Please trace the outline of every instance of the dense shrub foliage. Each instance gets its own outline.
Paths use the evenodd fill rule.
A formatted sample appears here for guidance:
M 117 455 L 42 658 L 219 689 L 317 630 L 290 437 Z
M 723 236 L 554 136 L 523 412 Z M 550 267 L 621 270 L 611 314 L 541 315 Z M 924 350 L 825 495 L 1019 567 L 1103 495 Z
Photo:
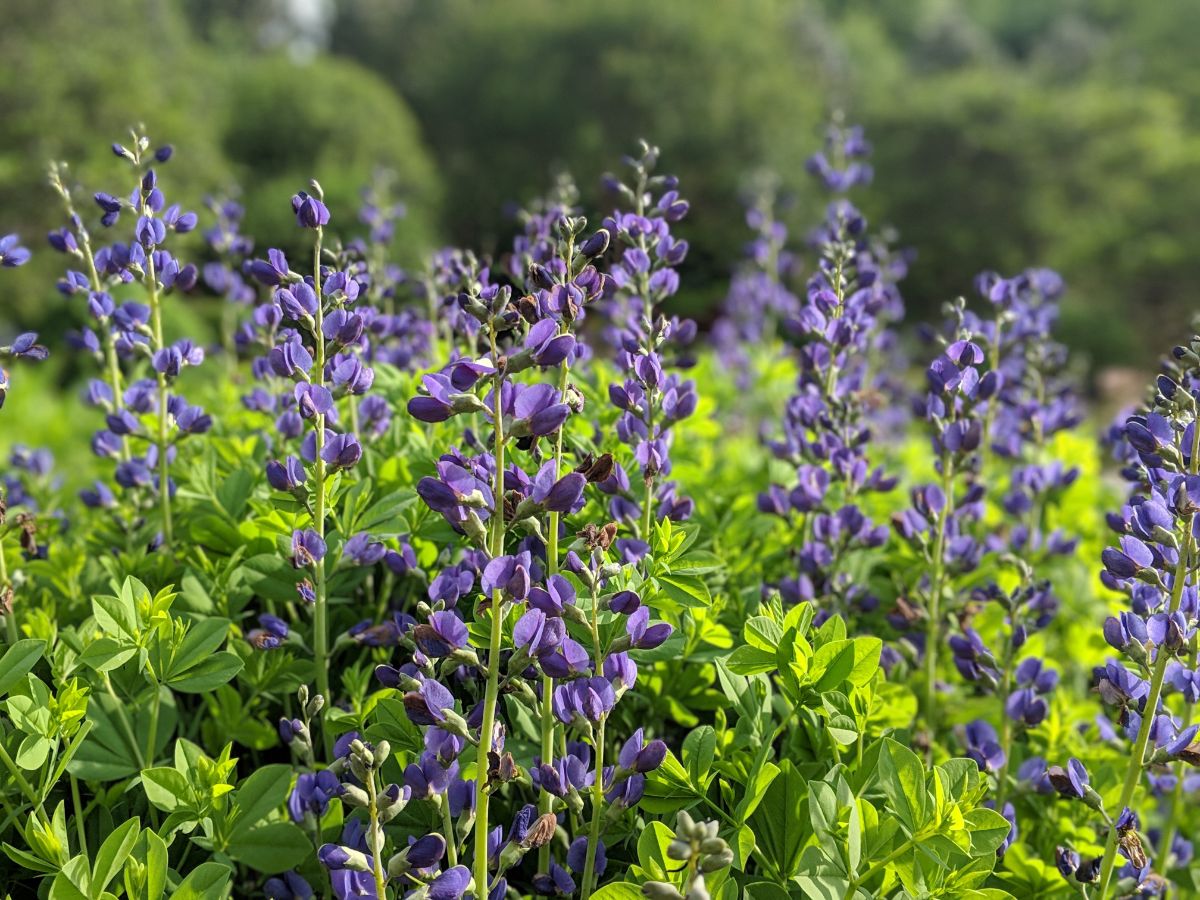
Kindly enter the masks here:
M 118 173 L 85 189 L 62 162 L 50 167 L 61 314 L 75 330 L 49 350 L 31 333 L 4 340 L 0 401 L 11 452 L 0 489 L 0 787 L 3 876 L 11 896 L 65 898 L 569 896 L 623 898 L 1120 897 L 1194 892 L 1197 668 L 1200 338 L 1175 350 L 1142 405 L 1094 440 L 1053 332 L 1065 283 L 1049 269 L 981 274 L 935 323 L 908 327 L 901 291 L 910 256 L 854 205 L 872 183 L 871 147 L 861 130 L 836 122 L 806 168 L 827 200 L 804 239 L 789 236 L 771 179 L 759 178 L 745 217 L 745 253 L 711 333 L 670 314 L 694 223 L 707 215 L 656 148 L 642 142 L 605 181 L 605 205 L 587 213 L 568 178 L 521 213 L 513 247 L 490 256 L 451 247 L 402 270 L 388 250 L 405 209 L 382 174 L 355 211 L 315 181 L 276 201 L 293 234 L 284 247 L 255 245 L 236 202 L 184 203 L 172 186 L 177 154 L 138 131 L 112 148 Z M 49 426 L 37 370 L 65 358 L 84 372 L 83 407 Z M 223 308 L 216 337 L 193 331 L 187 308 L 205 301 Z M 31 255 L 16 234 L 0 240 L 0 267 L 22 267 Z M 34 440 L 54 433 L 60 460 Z M 1128 488 L 1101 471 L 1110 456 Z

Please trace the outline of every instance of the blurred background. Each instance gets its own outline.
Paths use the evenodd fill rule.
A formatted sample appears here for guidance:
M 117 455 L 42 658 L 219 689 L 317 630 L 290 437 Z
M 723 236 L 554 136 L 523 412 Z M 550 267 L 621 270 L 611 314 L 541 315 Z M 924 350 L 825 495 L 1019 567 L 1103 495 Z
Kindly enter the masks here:
M 940 302 L 970 290 L 975 272 L 1047 265 L 1063 272 L 1070 286 L 1062 334 L 1095 373 L 1148 368 L 1188 327 L 1200 274 L 1200 4 L 1195 0 L 857 0 L 104 0 L 4 0 L 0 24 L 0 234 L 17 230 L 36 253 L 33 264 L 4 274 L 0 335 L 35 327 L 50 337 L 79 322 L 53 288 L 63 260 L 44 245 L 44 233 L 60 221 L 60 208 L 45 182 L 45 161 L 64 158 L 90 190 L 124 191 L 124 167 L 107 149 L 138 121 L 178 151 L 162 177 L 169 199 L 199 211 L 205 195 L 235 196 L 247 206 L 246 229 L 261 250 L 296 238 L 288 197 L 314 176 L 321 180 L 337 220 L 352 221 L 361 188 L 380 164 L 394 170 L 409 213 L 395 239 L 397 259 L 415 266 L 430 249 L 453 242 L 487 250 L 505 247 L 512 232 L 511 208 L 544 192 L 563 169 L 574 174 L 586 203 L 598 198 L 601 178 L 642 135 L 663 148 L 664 171 L 676 172 L 693 207 L 684 231 L 692 243 L 682 301 L 701 322 L 711 318 L 746 238 L 739 194 L 754 171 L 772 170 L 795 199 L 788 213 L 801 232 L 821 214 L 803 165 L 834 109 L 865 125 L 874 146 L 875 184 L 855 197 L 874 223 L 892 225 L 919 255 L 903 288 L 913 319 L 935 314 Z

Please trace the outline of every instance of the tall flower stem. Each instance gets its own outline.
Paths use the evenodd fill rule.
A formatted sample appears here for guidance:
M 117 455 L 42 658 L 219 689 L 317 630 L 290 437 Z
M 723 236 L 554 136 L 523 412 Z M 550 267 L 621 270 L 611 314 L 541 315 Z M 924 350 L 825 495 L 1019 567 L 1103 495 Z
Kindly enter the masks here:
M 1170 655 L 1160 649 L 1157 653 L 1150 681 L 1150 689 L 1143 708 L 1147 712 L 1143 716 L 1134 742 L 1117 808 L 1118 813 L 1129 805 L 1143 774 L 1147 744 L 1161 695 Z M 1167 614 L 1172 614 L 1179 608 L 1189 564 L 1193 515 L 1188 514 L 1181 523 L 1180 532 L 1183 539 L 1173 577 Z M 1113 873 L 1118 843 L 1117 829 L 1109 827 L 1098 885 L 1097 898 L 1106 898 Z M 1195 422 L 1189 467 L 1191 475 L 1196 475 L 1200 464 L 1200 422 Z
M 1175 764 L 1174 774 L 1176 780 L 1172 791 L 1166 820 L 1163 825 L 1153 869 L 1165 877 L 1171 853 L 1171 848 L 1178 830 L 1178 817 L 1184 802 L 1185 763 L 1180 761 Z M 1192 706 L 1188 703 L 1183 714 L 1183 728 L 1190 727 L 1192 715 Z M 1194 637 L 1188 667 L 1194 670 L 1197 662 L 1197 650 Z
M 590 825 L 581 892 L 581 900 L 588 900 L 595 886 L 595 861 L 597 853 L 604 808 L 604 763 L 606 714 L 602 713 L 597 724 L 594 743 L 595 747 L 595 775 L 592 787 L 592 816 Z M 593 581 L 590 626 L 596 670 L 599 672 L 603 655 L 599 633 L 597 590 Z
M 554 686 L 552 676 L 543 674 L 541 680 L 541 696 L 540 749 L 542 762 L 549 765 L 554 755 L 554 738 L 555 726 L 551 700 Z M 560 513 L 550 511 L 549 516 L 547 540 L 547 576 L 558 574 L 559 569 L 559 545 Z M 554 472 L 556 480 L 560 474 L 563 451 L 563 429 L 561 425 L 555 437 L 554 458 Z M 540 847 L 538 853 L 538 872 L 547 872 L 550 860 L 550 847 L 548 843 Z M 552 811 L 553 798 L 549 791 L 543 790 L 539 799 L 539 812 L 545 814 Z M 559 390 L 560 398 L 564 395 L 567 387 L 569 371 L 568 363 L 564 361 L 560 367 Z
M 379 817 L 378 799 L 375 772 L 371 772 L 367 779 L 369 828 L 373 867 L 373 874 L 378 900 L 384 900 L 387 896 L 383 861 L 384 837 Z
M 158 427 L 157 442 L 159 453 L 159 497 L 162 520 L 162 546 L 169 553 L 173 542 L 173 526 L 171 506 L 168 451 L 169 445 L 168 435 L 169 419 L 168 401 L 169 395 L 166 375 L 160 371 L 157 375 L 158 399 Z M 158 288 L 153 252 L 147 253 L 146 285 L 149 295 L 151 315 L 151 325 L 155 350 L 165 347 L 162 324 L 162 303 Z
M 1002 811 L 1006 797 L 1008 785 L 1008 771 L 1013 737 L 1012 720 L 1006 711 L 1002 709 L 1002 716 L 1000 740 L 1000 745 L 1003 752 L 1003 762 L 997 772 L 997 790 L 996 807 L 998 811 Z M 1000 696 L 1002 701 L 1006 700 L 1012 690 L 1012 654 L 1011 649 L 1004 663 L 1004 671 Z
M 497 588 L 492 594 L 490 613 L 491 617 L 487 677 L 476 766 L 475 793 L 474 857 L 473 870 L 477 896 L 486 895 L 489 886 L 488 871 L 488 837 L 490 793 L 488 789 L 488 755 L 495 726 L 498 692 L 503 613 L 503 593 Z M 502 399 L 503 371 L 498 368 L 494 381 L 494 453 L 495 469 L 493 491 L 494 502 L 490 551 L 493 558 L 502 555 L 505 529 L 503 499 L 504 493 L 504 436 Z M 494 325 L 491 334 L 492 359 L 498 360 Z
M 323 557 L 315 563 L 315 578 L 314 631 L 313 642 L 318 692 L 324 697 L 327 705 L 331 703 L 328 663 L 328 614 L 325 558 Z M 314 330 L 314 369 L 312 374 L 314 385 L 323 386 L 325 374 L 325 347 L 323 331 L 323 302 L 320 263 L 322 249 L 323 229 L 317 227 L 314 248 L 313 268 L 314 272 L 314 288 L 317 299 Z M 315 459 L 314 463 L 315 489 L 313 524 L 317 534 L 324 542 L 326 517 L 326 466 L 322 456 L 325 440 L 325 414 L 315 416 Z M 332 737 L 327 728 L 322 730 L 327 752 L 332 752 Z
M 944 456 L 943 461 L 942 491 L 945 497 L 945 505 L 938 521 L 933 551 L 929 601 L 927 605 L 926 637 L 924 650 L 926 675 L 924 713 L 931 754 L 936 727 L 936 704 L 937 650 L 941 627 L 941 611 L 940 604 L 945 572 L 944 555 L 948 522 L 954 512 L 953 483 L 954 468 L 950 456 Z
M 92 291 L 99 293 L 103 291 L 104 286 L 97 269 L 89 233 L 77 213 L 67 188 L 61 178 L 62 168 L 57 164 L 51 164 L 51 185 L 60 196 L 69 222 L 77 223 L 73 228 L 79 247 L 79 251 L 87 265 L 89 283 Z M 114 405 L 120 406 L 123 391 L 121 371 L 116 350 L 116 340 L 112 327 L 104 328 L 103 341 L 106 371 L 109 386 L 112 392 Z M 122 459 L 129 459 L 127 439 L 123 434 L 120 438 Z

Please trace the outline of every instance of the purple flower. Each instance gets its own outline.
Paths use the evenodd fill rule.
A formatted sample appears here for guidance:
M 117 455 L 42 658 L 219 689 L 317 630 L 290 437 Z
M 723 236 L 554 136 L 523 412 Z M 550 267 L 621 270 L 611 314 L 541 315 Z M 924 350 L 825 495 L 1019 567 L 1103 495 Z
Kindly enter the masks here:
M 286 317 L 293 320 L 301 320 L 314 316 L 318 309 L 318 302 L 315 290 L 307 282 L 301 281 L 290 284 L 287 288 L 281 287 L 275 292 L 275 299 Z
M 669 624 L 663 623 L 649 624 L 650 611 L 648 607 L 643 606 L 631 613 L 626 621 L 626 629 L 630 642 L 631 647 L 637 649 L 652 649 L 661 645 L 669 638 L 673 630 Z
M 330 800 L 345 792 L 339 779 L 332 771 L 323 770 L 315 773 L 303 773 L 298 776 L 296 785 L 293 789 L 288 801 L 288 810 L 294 822 L 302 823 L 308 814 L 320 819 L 328 809 Z
M 289 456 L 282 462 L 273 459 L 267 463 L 266 474 L 269 484 L 276 490 L 289 493 L 303 487 L 306 481 L 307 474 L 300 460 L 293 456 Z
M 445 720 L 443 710 L 454 708 L 454 699 L 450 691 L 434 679 L 423 679 L 417 691 L 411 691 L 404 695 L 404 704 L 410 720 L 417 725 L 434 725 Z
M 412 636 L 418 649 L 432 660 L 450 655 L 453 651 L 468 646 L 468 631 L 466 625 L 456 613 L 447 610 L 430 613 L 428 624 L 414 626 Z
M 578 837 L 573 841 L 568 850 L 567 859 L 568 866 L 577 874 L 582 874 L 585 867 L 589 842 L 587 837 Z M 604 842 L 598 842 L 596 849 L 594 865 L 594 871 L 596 875 L 602 875 L 607 865 Z
M 258 617 L 260 627 L 247 632 L 246 639 L 254 647 L 261 650 L 269 650 L 278 649 L 287 638 L 289 633 L 288 623 L 278 617 L 270 614 L 263 614 Z
M 343 557 L 358 566 L 371 566 L 381 561 L 387 552 L 386 546 L 381 542 L 372 540 L 368 532 L 359 532 L 348 539 L 343 547 Z
M 643 730 L 639 728 L 623 745 L 618 756 L 618 762 L 621 769 L 633 771 L 639 773 L 645 773 L 653 771 L 661 765 L 665 757 L 667 750 L 666 744 L 660 740 L 653 740 L 648 743 L 644 741 Z
M 1083 764 L 1077 759 L 1071 757 L 1065 770 L 1058 766 L 1053 766 L 1048 769 L 1046 774 L 1055 790 L 1064 797 L 1069 798 L 1081 799 L 1085 797 L 1089 783 L 1089 776 Z
M 294 568 L 306 568 L 314 566 L 323 559 L 327 551 L 326 543 L 316 532 L 310 529 L 298 530 L 293 531 L 291 550 L 292 560 Z
M 300 227 L 314 229 L 320 228 L 328 224 L 330 220 L 330 214 L 328 209 L 321 200 L 311 196 L 302 191 L 292 197 L 292 207 L 296 217 L 297 223 Z
M 466 866 L 458 865 L 446 870 L 437 876 L 428 886 L 428 891 L 427 895 L 430 900 L 458 900 L 464 896 L 472 884 L 471 872 Z
M 0 348 L 0 351 L 17 358 L 26 358 L 36 361 L 45 360 L 49 355 L 47 348 L 37 343 L 37 333 L 29 332 L 18 336 L 9 347 Z
M 982 720 L 975 720 L 966 726 L 965 732 L 967 748 L 967 756 L 975 761 L 983 771 L 997 772 L 1005 765 L 1007 757 L 999 742 L 997 734 L 990 724 Z
M 524 600 L 530 592 L 532 562 L 530 552 L 524 551 L 515 555 L 496 557 L 487 563 L 481 581 L 481 588 L 486 593 L 497 591 L 516 601 Z
M 566 684 L 555 687 L 552 704 L 555 715 L 565 724 L 571 724 L 578 718 L 593 722 L 597 722 L 615 706 L 616 698 L 612 684 L 604 677 L 592 677 L 576 679 Z
M 12 268 L 24 265 L 31 257 L 30 251 L 26 248 L 19 245 L 19 237 L 15 233 L 0 237 L 0 266 Z
M 347 433 L 337 434 L 329 439 L 321 451 L 321 457 L 333 471 L 354 466 L 362 457 L 362 448 L 354 434 Z
M 310 900 L 314 895 L 313 889 L 306 880 L 294 871 L 288 871 L 281 875 L 270 878 L 263 884 L 263 891 L 267 900 Z

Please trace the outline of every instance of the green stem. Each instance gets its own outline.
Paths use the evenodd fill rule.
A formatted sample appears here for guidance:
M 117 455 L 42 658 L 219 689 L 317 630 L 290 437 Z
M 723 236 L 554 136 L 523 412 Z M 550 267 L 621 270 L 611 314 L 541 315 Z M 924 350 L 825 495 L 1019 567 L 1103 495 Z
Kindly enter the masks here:
M 592 789 L 592 814 L 583 877 L 583 886 L 581 892 L 581 900 L 588 900 L 595 885 L 595 861 L 604 809 L 604 792 L 603 779 L 605 736 L 605 723 L 606 717 L 602 716 L 598 722 L 595 744 L 596 757 L 595 766 L 595 777 Z
M 451 816 L 448 798 L 442 794 L 440 801 L 442 811 L 444 836 L 446 843 L 448 860 L 451 867 L 458 866 L 458 842 L 453 820 Z
M 581 900 L 588 900 L 595 885 L 595 857 L 597 851 L 604 806 L 604 786 L 603 782 L 606 715 L 602 714 L 599 720 L 594 742 L 596 759 L 594 780 L 592 788 L 592 817 L 582 882 Z M 599 630 L 599 600 L 596 586 L 594 582 L 591 592 L 590 626 L 595 664 L 598 670 L 604 656 Z
M 943 460 L 942 490 L 945 497 L 945 505 L 938 520 L 932 560 L 932 571 L 926 625 L 925 658 L 926 677 L 924 714 L 931 757 L 936 729 L 936 704 L 937 650 L 941 627 L 941 615 L 940 604 L 944 578 L 944 554 L 947 526 L 954 510 L 953 485 L 953 462 L 946 456 Z
M 168 452 L 169 413 L 168 406 L 169 395 L 166 374 L 159 372 L 156 377 L 158 392 L 158 425 L 157 444 L 159 452 L 159 500 L 161 509 L 163 549 L 169 553 L 173 542 L 173 526 L 171 506 Z M 162 320 L 162 304 L 158 289 L 153 252 L 147 254 L 147 263 L 145 284 L 148 291 L 154 347 L 157 351 L 164 347 Z
M 82 806 L 77 778 L 69 773 L 69 781 L 73 805 L 75 812 L 75 819 L 79 850 L 86 858 L 89 854 L 82 811 Z
M 1001 712 L 1002 719 L 1000 741 L 1004 760 L 997 773 L 997 790 L 996 809 L 1002 813 L 1007 792 L 1008 772 L 1012 741 L 1012 720 L 1003 708 Z M 1004 674 L 1000 696 L 1003 703 L 1012 691 L 1012 653 L 1011 648 L 1004 664 Z
M 1146 751 L 1151 728 L 1160 699 L 1167 666 L 1171 655 L 1160 648 L 1157 653 L 1150 683 L 1150 689 L 1144 707 L 1145 711 L 1130 755 L 1123 786 L 1116 808 L 1118 813 L 1130 804 L 1143 773 Z M 1116 828 L 1110 827 L 1106 841 L 1097 894 L 1098 898 L 1106 898 L 1113 873 L 1117 849 L 1118 837 Z M 1175 570 L 1167 614 L 1174 613 L 1179 607 L 1187 571 L 1188 553 L 1186 547 L 1181 549 Z M 1192 516 L 1184 518 L 1182 533 L 1190 537 Z M 1196 462 L 1196 453 L 1193 449 L 1193 468 Z M 1194 430 L 1200 437 L 1200 426 Z
M 851 879 L 843 900 L 853 900 L 857 893 L 859 886 L 869 880 L 876 874 L 884 869 L 902 855 L 912 848 L 915 839 L 910 837 L 889 854 L 886 858 L 875 864 L 862 875 Z
M 4 747 L 0 740 L 0 761 L 9 771 L 17 785 L 35 810 L 41 814 L 42 818 L 46 821 L 46 815 L 41 803 L 33 789 Z
M 369 838 L 373 864 L 373 873 L 375 881 L 377 896 L 380 900 L 386 900 L 386 879 L 382 860 L 384 845 L 383 832 L 379 820 L 377 797 L 376 776 L 372 771 L 367 779 L 367 788 L 369 799 L 368 813 L 369 817 Z
M 325 698 L 325 709 L 333 702 L 330 690 L 328 657 L 329 647 L 326 571 L 325 558 L 315 562 L 313 643 L 317 690 Z M 323 298 L 320 265 L 323 235 L 323 229 L 317 228 L 313 258 L 314 288 L 317 298 L 314 331 L 314 366 L 312 374 L 313 383 L 317 386 L 324 386 L 325 344 L 323 333 Z M 314 466 L 315 488 L 313 523 L 315 532 L 324 542 L 326 517 L 326 466 L 322 457 L 325 441 L 325 417 L 322 413 L 314 418 L 315 458 Z M 332 755 L 332 733 L 322 726 L 322 738 L 327 754 Z
M 474 847 L 473 873 L 477 894 L 486 893 L 488 885 L 488 832 L 489 820 L 488 757 L 495 725 L 498 694 L 501 642 L 503 618 L 503 594 L 498 588 L 492 592 L 489 649 L 487 664 L 487 679 L 476 765 Z M 498 371 L 494 380 L 494 448 L 495 468 L 493 492 L 495 507 L 492 514 L 491 553 L 493 558 L 502 555 L 505 529 L 503 500 L 504 496 L 504 439 L 502 397 L 503 374 Z M 492 359 L 498 359 L 494 328 L 491 335 Z
M 114 690 L 108 674 L 104 672 L 104 683 L 107 692 L 114 702 L 118 720 L 121 724 L 126 739 L 135 755 L 139 770 L 147 767 L 140 745 L 136 738 L 132 725 L 128 717 L 125 706 Z
M 160 685 L 156 681 L 153 686 L 154 692 L 151 704 L 151 713 L 147 739 L 146 758 L 150 766 L 154 764 L 160 710 L 161 692 Z

